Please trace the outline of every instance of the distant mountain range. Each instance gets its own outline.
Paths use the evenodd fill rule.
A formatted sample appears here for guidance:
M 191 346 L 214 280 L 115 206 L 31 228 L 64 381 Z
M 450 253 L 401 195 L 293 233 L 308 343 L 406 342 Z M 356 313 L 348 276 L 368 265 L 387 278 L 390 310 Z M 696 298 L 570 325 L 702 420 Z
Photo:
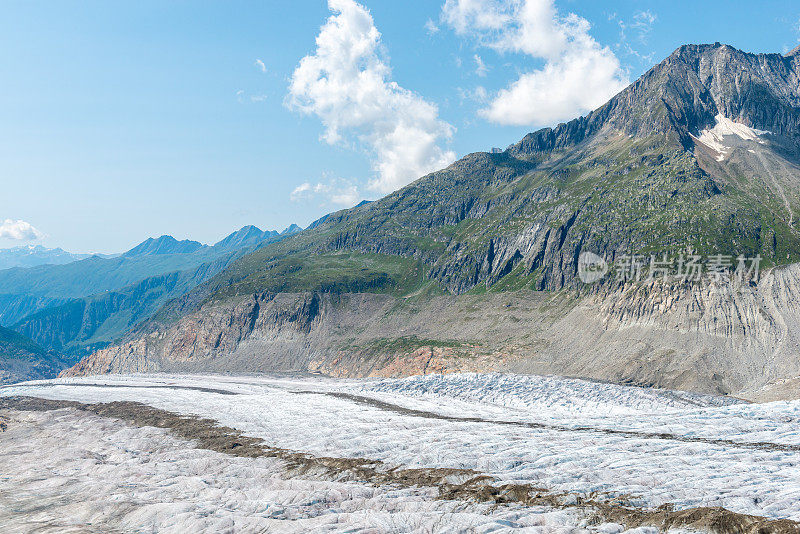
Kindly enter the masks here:
M 252 225 L 246 226 L 224 238 L 212 246 L 206 245 L 196 241 L 188 240 L 179 241 L 168 235 L 163 235 L 157 238 L 149 238 L 135 247 L 120 256 L 130 258 L 148 256 L 176 254 L 192 254 L 204 251 L 213 250 L 217 252 L 224 251 L 232 251 L 264 244 L 298 232 L 302 230 L 299 226 L 293 224 L 281 232 L 275 231 L 263 231 Z
M 62 265 L 93 257 L 105 258 L 126 257 L 138 257 L 152 255 L 181 254 L 189 254 L 212 247 L 196 241 L 188 240 L 179 241 L 170 235 L 163 235 L 157 238 L 149 238 L 126 252 L 119 254 L 107 254 L 93 253 L 89 254 L 71 253 L 59 248 L 48 248 L 41 245 L 29 245 L 0 249 L 0 270 L 18 267 L 20 268 L 35 267 L 41 265 Z M 249 225 L 227 236 L 214 245 L 219 250 L 232 250 L 255 245 L 276 237 L 290 235 L 303 230 L 298 225 L 292 224 L 282 232 L 274 231 L 263 231 L 254 226 Z
M 175 254 L 190 254 L 207 247 L 199 242 L 190 240 L 185 240 L 179 241 L 173 237 L 168 235 L 163 235 L 157 238 L 149 238 L 130 250 L 122 254 L 122 257 L 129 258 L 136 257 L 160 255 Z
M 282 232 L 261 230 L 253 226 L 247 226 L 229 235 L 211 247 L 192 240 L 179 241 L 169 235 L 148 239 L 130 250 L 116 257 L 93 256 L 68 263 L 39 265 L 27 268 L 16 267 L 0 271 L 0 324 L 26 335 L 45 351 L 54 351 L 73 361 L 91 350 L 104 346 L 155 312 L 167 301 L 180 296 L 221 271 L 234 260 L 269 243 L 274 243 L 301 230 L 293 225 Z
M 49 248 L 39 245 L 29 245 L 4 249 L 0 249 L 0 270 L 16 267 L 32 267 L 40 265 L 59 265 L 73 262 L 93 256 L 92 254 L 76 254 L 67 252 L 60 248 Z M 104 257 L 110 257 L 109 254 Z

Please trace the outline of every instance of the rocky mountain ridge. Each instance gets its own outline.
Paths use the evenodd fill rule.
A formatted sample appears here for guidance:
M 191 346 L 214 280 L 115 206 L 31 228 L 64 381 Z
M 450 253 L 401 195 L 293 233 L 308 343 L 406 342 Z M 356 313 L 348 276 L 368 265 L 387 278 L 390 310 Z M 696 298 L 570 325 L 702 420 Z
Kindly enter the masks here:
M 124 257 L 135 257 L 170 254 L 190 254 L 207 247 L 200 242 L 189 240 L 182 240 L 180 241 L 169 235 L 163 235 L 157 238 L 149 238 L 121 255 Z
M 582 249 L 612 256 L 619 251 L 642 252 L 694 249 L 706 253 L 759 254 L 773 265 L 800 261 L 800 233 L 794 224 L 799 208 L 797 123 L 800 118 L 796 81 L 800 60 L 773 54 L 748 54 L 723 45 L 691 45 L 682 47 L 601 108 L 580 119 L 531 134 L 502 154 L 474 153 L 378 201 L 327 216 L 305 232 L 275 247 L 267 247 L 227 272 L 217 289 L 226 294 L 258 290 L 262 279 L 283 278 L 281 264 L 294 257 L 351 251 L 412 259 L 423 264 L 430 279 L 449 292 L 461 293 L 479 288 L 530 288 L 552 290 L 575 286 L 577 259 Z M 715 127 L 718 115 L 764 134 L 750 141 L 733 136 L 725 165 L 720 165 L 719 154 L 697 141 L 703 130 Z

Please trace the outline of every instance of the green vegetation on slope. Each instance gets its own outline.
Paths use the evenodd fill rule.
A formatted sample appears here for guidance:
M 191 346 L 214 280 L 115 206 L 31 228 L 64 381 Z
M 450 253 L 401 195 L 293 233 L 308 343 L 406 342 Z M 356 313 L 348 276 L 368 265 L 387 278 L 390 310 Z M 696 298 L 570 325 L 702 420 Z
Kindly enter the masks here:
M 556 151 L 533 167 L 509 155 L 468 155 L 469 164 L 463 163 L 429 176 L 377 202 L 356 209 L 333 214 L 320 226 L 243 258 L 213 281 L 219 296 L 266 291 L 381 292 L 401 295 L 411 292 L 427 280 L 453 292 L 510 291 L 522 289 L 560 289 L 573 283 L 578 254 L 586 249 L 611 258 L 614 254 L 677 255 L 690 249 L 699 254 L 762 255 L 766 265 L 800 261 L 800 236 L 774 204 L 762 202 L 734 182 L 717 181 L 702 170 L 692 154 L 656 135 L 641 140 L 613 134 L 567 151 Z M 460 184 L 452 188 L 450 178 Z
M 349 252 L 333 252 L 318 254 L 307 254 L 295 253 L 269 261 L 263 262 L 260 254 L 252 254 L 242 259 L 223 274 L 225 278 L 215 280 L 223 286 L 217 294 L 219 298 L 261 291 L 282 292 L 312 291 L 333 293 L 358 292 L 384 293 L 396 295 L 404 295 L 419 290 L 425 283 L 423 266 L 413 259 L 373 253 Z
M 29 358 L 36 355 L 41 356 L 47 353 L 45 350 L 30 339 L 14 331 L 0 327 L 0 352 L 4 358 Z

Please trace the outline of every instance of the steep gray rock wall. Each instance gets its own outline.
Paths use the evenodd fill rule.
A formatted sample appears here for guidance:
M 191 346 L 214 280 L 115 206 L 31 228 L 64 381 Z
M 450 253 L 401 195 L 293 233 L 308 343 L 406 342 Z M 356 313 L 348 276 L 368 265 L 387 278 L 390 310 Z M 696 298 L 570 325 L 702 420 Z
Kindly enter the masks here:
M 731 394 L 763 386 L 781 378 L 800 376 L 800 341 L 797 334 L 800 323 L 800 309 L 797 298 L 800 293 L 800 266 L 796 265 L 771 270 L 755 288 L 735 284 L 715 286 L 666 287 L 655 284 L 630 287 L 621 292 L 588 298 L 548 330 L 553 340 L 547 352 L 551 368 L 570 375 L 596 377 L 618 382 Z M 534 371 L 536 367 L 523 362 L 517 369 Z M 573 353 L 573 358 L 563 356 Z
M 313 371 L 338 376 L 392 376 L 436 372 L 504 370 L 585 377 L 619 382 L 733 395 L 758 389 L 780 379 L 800 376 L 800 263 L 766 273 L 757 287 L 739 284 L 685 287 L 650 283 L 577 299 L 573 295 L 528 291 L 500 294 L 447 296 L 401 300 L 387 295 L 359 294 L 335 295 L 310 293 L 257 295 L 208 306 L 167 328 L 97 352 L 68 371 L 66 375 L 150 371 L 236 372 Z

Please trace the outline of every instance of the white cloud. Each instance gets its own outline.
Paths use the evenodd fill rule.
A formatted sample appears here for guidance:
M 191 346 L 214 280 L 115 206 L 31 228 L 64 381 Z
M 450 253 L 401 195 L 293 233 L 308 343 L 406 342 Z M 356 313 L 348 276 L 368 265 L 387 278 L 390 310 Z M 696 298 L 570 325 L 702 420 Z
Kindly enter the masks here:
M 267 69 L 265 63 L 260 59 L 256 59 L 254 63 L 254 64 L 262 73 L 266 73 Z
M 22 220 L 5 219 L 0 225 L 0 238 L 23 241 L 32 241 L 38 239 L 43 238 L 44 234 L 27 222 Z
M 619 41 L 615 46 L 627 55 L 636 57 L 644 64 L 648 64 L 652 63 L 654 55 L 653 50 L 648 53 L 640 50 L 640 47 L 647 46 L 649 35 L 657 18 L 657 16 L 648 10 L 635 12 L 629 21 L 621 18 L 616 19 L 619 27 Z
M 641 42 L 646 43 L 650 32 L 651 32 L 654 24 L 657 19 L 657 16 L 648 10 L 638 11 L 634 13 L 633 20 L 631 27 L 638 32 L 638 37 Z
M 312 189 L 312 185 L 308 182 L 305 182 L 295 188 L 290 195 L 290 199 L 293 201 L 298 201 L 306 197 Z
M 356 205 L 361 198 L 357 186 L 351 184 L 351 185 L 332 191 L 331 192 L 329 197 L 332 203 L 345 207 L 352 207 Z
M 424 26 L 428 34 L 431 35 L 438 33 L 440 29 L 433 20 L 429 18 L 426 22 Z
M 290 199 L 294 202 L 309 200 L 316 197 L 323 197 L 325 200 L 322 205 L 333 204 L 342 207 L 351 207 L 355 205 L 363 198 L 357 185 L 351 181 L 337 178 L 326 178 L 325 182 L 318 182 L 312 185 L 310 182 L 305 182 L 296 187 L 290 195 Z
M 481 57 L 477 54 L 474 55 L 474 60 L 476 64 L 476 68 L 475 72 L 478 76 L 483 77 L 487 75 L 489 68 L 485 64 Z
M 485 118 L 499 124 L 543 126 L 570 119 L 600 106 L 630 82 L 611 49 L 602 46 L 589 34 L 590 26 L 588 21 L 574 14 L 560 16 L 551 0 L 446 0 L 442 13 L 442 21 L 454 29 L 457 34 L 474 39 L 479 46 L 490 48 L 500 53 L 521 53 L 544 62 L 544 66 L 523 73 L 507 87 L 497 92 L 487 107 L 478 112 Z
M 481 104 L 485 104 L 488 100 L 488 91 L 482 86 L 477 86 L 471 90 L 460 87 L 457 88 L 457 92 L 459 96 L 461 101 L 473 101 Z
M 246 91 L 241 89 L 234 92 L 238 103 L 244 104 L 248 102 L 255 103 L 266 101 L 268 99 L 268 95 L 263 94 L 259 94 L 251 95 L 248 98 Z
M 325 129 L 322 139 L 331 144 L 346 143 L 354 139 L 371 154 L 373 170 L 378 174 L 367 184 L 370 190 L 380 193 L 391 192 L 430 172 L 446 166 L 455 160 L 455 153 L 442 148 L 439 144 L 452 138 L 453 127 L 438 118 L 438 108 L 417 94 L 402 87 L 391 79 L 391 70 L 386 61 L 380 35 L 368 10 L 352 0 L 329 0 L 329 9 L 335 13 L 325 23 L 316 39 L 316 52 L 302 59 L 292 75 L 286 103 L 290 108 L 320 117 Z
M 471 33 L 475 30 L 479 29 L 483 31 L 498 31 L 508 23 L 509 15 L 502 12 L 500 4 L 496 1 L 488 0 L 446 0 L 443 8 L 442 19 L 458 33 L 463 34 Z

